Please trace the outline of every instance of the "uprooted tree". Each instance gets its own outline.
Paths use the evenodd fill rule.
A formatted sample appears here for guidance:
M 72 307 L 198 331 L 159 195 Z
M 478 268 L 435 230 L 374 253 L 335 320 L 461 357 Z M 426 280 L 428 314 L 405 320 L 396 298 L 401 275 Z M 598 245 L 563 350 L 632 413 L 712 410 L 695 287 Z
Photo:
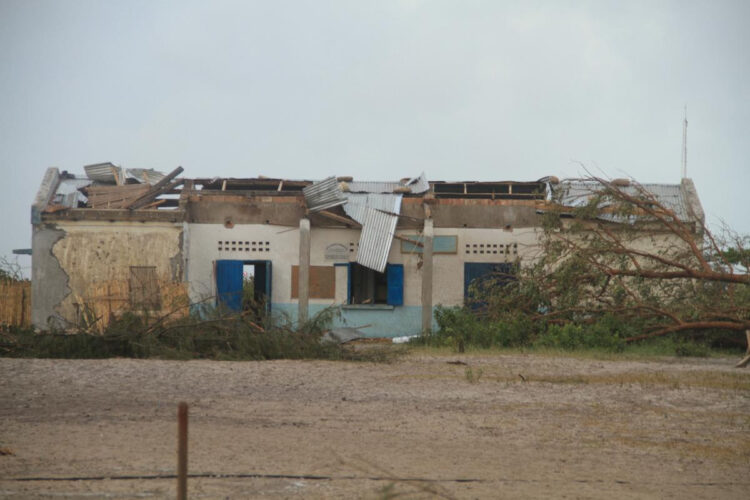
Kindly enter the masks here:
M 629 326 L 626 343 L 668 334 L 701 335 L 724 335 L 738 341 L 744 331 L 750 331 L 750 256 L 749 241 L 726 228 L 716 235 L 708 229 L 701 214 L 696 214 L 688 207 L 666 202 L 635 182 L 616 182 L 591 177 L 581 181 L 593 188 L 573 203 L 554 198 L 544 208 L 540 252 L 535 261 L 518 269 L 515 282 L 511 286 L 487 288 L 482 295 L 487 315 L 498 318 L 517 313 L 546 324 L 593 324 L 607 317 Z

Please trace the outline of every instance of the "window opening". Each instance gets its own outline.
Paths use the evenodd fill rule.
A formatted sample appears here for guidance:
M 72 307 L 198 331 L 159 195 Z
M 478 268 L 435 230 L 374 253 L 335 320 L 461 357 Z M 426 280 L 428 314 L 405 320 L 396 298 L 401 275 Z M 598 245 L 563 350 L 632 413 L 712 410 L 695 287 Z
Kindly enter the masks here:
M 133 309 L 157 310 L 161 309 L 161 299 L 155 266 L 130 266 L 129 284 L 130 304 Z
M 351 304 L 387 304 L 387 298 L 388 290 L 386 273 L 381 273 L 356 263 L 352 263 L 350 271 L 351 275 Z
M 349 263 L 349 304 L 384 304 L 396 306 L 403 305 L 403 294 L 404 268 L 402 264 L 388 264 L 385 272 L 381 273 L 355 263 Z

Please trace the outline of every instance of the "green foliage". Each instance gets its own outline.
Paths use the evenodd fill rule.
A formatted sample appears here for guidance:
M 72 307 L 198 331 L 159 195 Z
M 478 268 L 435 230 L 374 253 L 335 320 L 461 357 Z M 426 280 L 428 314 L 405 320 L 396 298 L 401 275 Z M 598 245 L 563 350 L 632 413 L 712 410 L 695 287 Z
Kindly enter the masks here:
M 489 321 L 466 308 L 451 307 L 449 308 L 440 306 L 436 308 L 435 317 L 439 328 L 438 332 L 428 337 L 423 337 L 422 341 L 434 346 L 447 346 L 456 348 L 460 345 L 483 348 L 498 347 L 511 347 L 524 345 L 528 342 L 532 327 L 527 317 L 520 315 L 508 315 L 502 320 Z
M 92 359 L 117 357 L 175 359 L 254 360 L 283 359 L 310 359 L 388 361 L 400 351 L 364 350 L 359 351 L 338 344 L 320 341 L 321 334 L 330 327 L 335 312 L 326 310 L 295 330 L 284 324 L 274 324 L 268 317 L 262 326 L 243 317 L 206 319 L 190 318 L 152 328 L 139 315 L 127 314 L 111 324 L 104 334 L 78 333 L 72 334 L 50 333 L 35 333 L 31 330 L 13 329 L 3 333 L 0 345 L 0 355 L 11 357 Z
M 719 349 L 711 346 L 709 342 L 701 339 L 693 339 L 680 335 L 671 335 L 647 339 L 635 344 L 631 344 L 626 347 L 625 351 L 631 354 L 637 355 L 656 356 L 701 357 L 707 357 L 713 355 L 736 355 L 736 352 Z
M 729 246 L 721 251 L 721 255 L 726 262 L 730 264 L 743 266 L 746 269 L 750 269 L 750 237 L 746 237 L 742 238 L 736 238 L 734 246 Z
M 535 347 L 556 348 L 565 350 L 588 349 L 602 349 L 608 351 L 621 352 L 624 348 L 624 343 L 617 330 L 610 327 L 605 320 L 588 325 L 568 323 L 561 325 L 549 325 L 545 332 L 536 338 L 533 344 Z
M 587 350 L 610 353 L 629 352 L 646 355 L 703 357 L 717 351 L 710 346 L 725 337 L 725 332 L 718 331 L 693 338 L 680 334 L 648 339 L 636 345 L 627 345 L 624 340 L 641 332 L 642 323 L 632 318 L 620 318 L 612 314 L 605 314 L 598 318 L 585 321 L 555 323 L 541 319 L 534 321 L 525 313 L 512 314 L 508 313 L 500 317 L 491 317 L 477 314 L 469 309 L 456 307 L 450 308 L 438 307 L 436 311 L 437 331 L 431 335 L 417 338 L 411 343 L 429 345 L 435 347 L 448 347 L 458 351 L 461 345 L 468 349 L 512 348 L 568 351 Z M 479 380 L 476 373 L 466 371 L 467 380 Z
M 531 265 L 520 266 L 514 286 L 493 290 L 485 298 L 488 321 L 500 320 L 511 312 L 528 316 L 536 328 L 534 345 L 562 348 L 581 346 L 615 349 L 624 341 L 631 342 L 654 335 L 685 339 L 670 346 L 675 353 L 700 354 L 713 344 L 736 345 L 744 330 L 750 328 L 750 295 L 748 237 L 741 237 L 727 228 L 719 235 L 713 235 L 698 221 L 686 221 L 635 182 L 626 190 L 602 179 L 585 179 L 594 187 L 584 204 L 576 207 L 549 205 L 542 220 L 541 252 Z

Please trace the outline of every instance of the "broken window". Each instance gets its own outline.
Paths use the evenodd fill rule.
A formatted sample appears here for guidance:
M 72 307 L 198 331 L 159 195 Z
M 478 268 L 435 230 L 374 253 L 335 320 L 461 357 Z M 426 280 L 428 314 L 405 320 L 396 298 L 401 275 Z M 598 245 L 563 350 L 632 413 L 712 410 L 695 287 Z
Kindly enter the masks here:
M 130 273 L 129 285 L 130 297 L 130 304 L 133 309 L 150 310 L 157 310 L 161 309 L 161 299 L 155 266 L 130 266 Z
M 486 299 L 492 291 L 499 287 L 503 287 L 515 280 L 515 274 L 516 268 L 513 264 L 505 262 L 492 263 L 466 262 L 464 265 L 464 294 L 465 304 L 475 310 L 485 309 L 487 305 Z
M 335 268 L 332 266 L 309 266 L 309 298 L 335 299 Z M 291 298 L 299 298 L 299 266 L 292 266 L 292 281 Z
M 368 268 L 356 263 L 351 263 L 349 269 L 349 281 L 350 289 L 349 304 L 380 304 L 403 305 L 403 264 L 387 264 L 385 272 L 381 273 Z

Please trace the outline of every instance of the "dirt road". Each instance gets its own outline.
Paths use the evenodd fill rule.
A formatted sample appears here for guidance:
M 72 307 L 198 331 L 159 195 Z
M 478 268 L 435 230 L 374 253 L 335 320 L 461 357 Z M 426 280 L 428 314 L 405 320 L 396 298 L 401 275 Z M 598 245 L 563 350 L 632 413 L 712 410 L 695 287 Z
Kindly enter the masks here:
M 119 359 L 97 361 L 0 359 L 0 447 L 9 453 L 0 456 L 0 497 L 15 498 L 174 498 L 175 491 L 176 407 L 180 399 L 190 403 L 189 498 L 389 498 L 396 493 L 408 498 L 748 498 L 750 494 L 750 371 L 732 369 L 731 360 L 606 361 L 532 355 L 412 355 L 391 364 L 302 361 L 240 362 L 131 360 Z M 469 364 L 448 364 L 456 359 Z

